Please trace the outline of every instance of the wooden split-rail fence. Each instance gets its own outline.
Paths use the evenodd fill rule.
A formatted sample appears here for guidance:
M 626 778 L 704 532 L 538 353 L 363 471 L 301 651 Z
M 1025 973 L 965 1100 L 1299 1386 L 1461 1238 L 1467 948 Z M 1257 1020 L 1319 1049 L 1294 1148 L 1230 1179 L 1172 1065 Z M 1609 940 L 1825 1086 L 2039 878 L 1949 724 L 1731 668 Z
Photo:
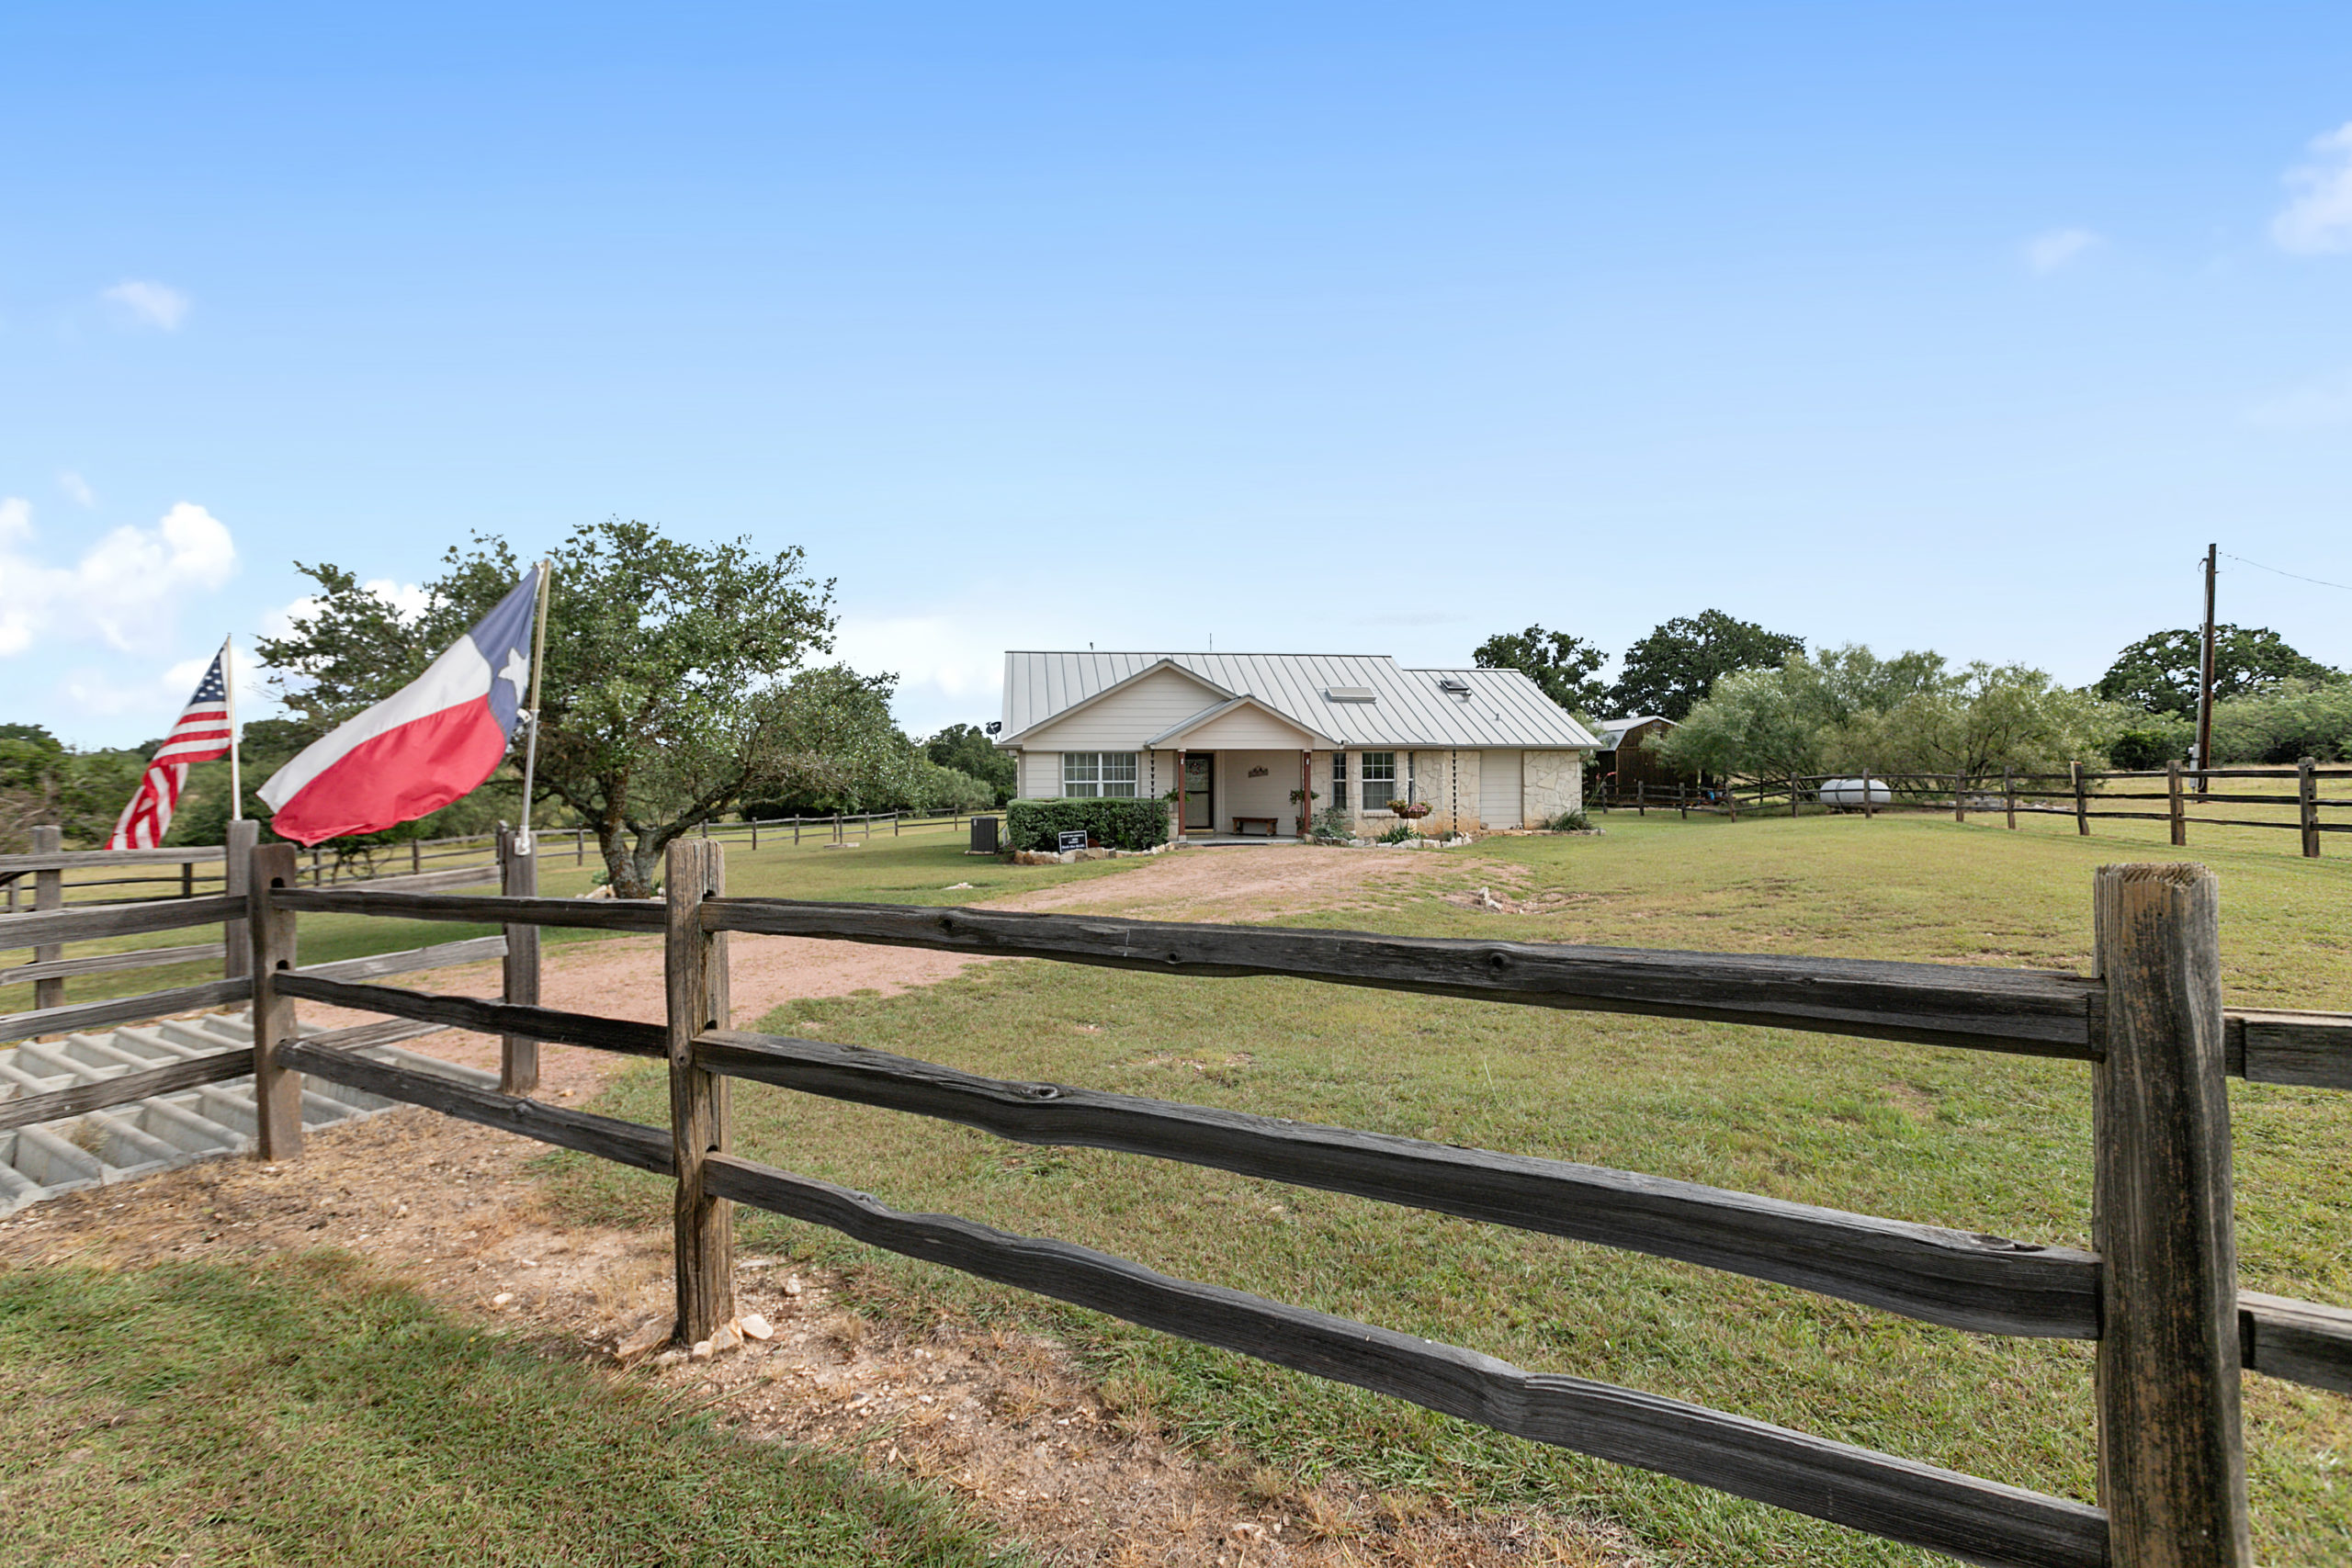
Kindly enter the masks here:
M 2320 859 L 2324 834 L 2352 832 L 2352 818 L 2330 821 L 2325 814 L 2352 812 L 2352 790 L 2330 795 L 2324 787 L 2352 785 L 2352 766 L 2322 765 L 2307 758 L 2296 766 L 2191 769 L 2177 761 L 2159 771 L 2090 771 L 2076 764 L 2057 774 L 1889 773 L 1866 769 L 1851 774 L 1742 778 L 1717 784 L 1637 782 L 1629 789 L 1599 788 L 1588 804 L 1596 809 L 1728 815 L 1797 815 L 1806 805 L 1826 805 L 1868 817 L 1894 809 L 1949 811 L 1961 822 L 1971 815 L 2003 815 L 2009 829 L 2017 829 L 2019 811 L 2071 816 L 2084 837 L 2096 818 L 2167 822 L 2171 845 L 2186 847 L 2190 826 L 2296 830 L 2302 856 Z M 2268 818 L 2211 816 L 2202 808 L 2213 806 L 2281 807 L 2293 815 Z M 2278 786 L 2266 792 L 2252 785 L 2262 783 Z
M 285 1160 L 301 1153 L 300 1080 L 307 1074 L 673 1178 L 677 1333 L 699 1340 L 733 1316 L 730 1203 L 825 1225 L 857 1240 L 1556 1446 L 1677 1477 L 1974 1562 L 2041 1568 L 2191 1568 L 2251 1562 L 2239 1385 L 2247 1371 L 2352 1394 L 2352 1311 L 2237 1290 L 2226 1077 L 2352 1091 L 2352 1015 L 2224 1009 L 2220 991 L 2217 879 L 2195 864 L 2109 866 L 2095 880 L 2097 976 L 1866 961 L 1665 952 L 727 897 L 722 845 L 690 840 L 671 846 L 662 901 L 599 901 L 303 886 L 290 847 L 254 851 L 244 897 L 0 916 L 0 942 L 17 945 L 243 918 L 251 974 L 228 984 L 254 1003 L 254 1046 L 156 1072 L 254 1076 L 260 1154 Z M 727 937 L 738 931 L 1208 976 L 1277 976 L 1514 1005 L 1649 1014 L 2068 1059 L 2085 1063 L 2097 1131 L 2093 1251 L 2036 1245 L 1581 1165 L 1046 1083 L 998 1080 L 856 1046 L 731 1030 Z M 1972 1332 L 2096 1341 L 2099 1506 L 2060 1498 L 1632 1389 L 1520 1369 L 1484 1355 L 953 1217 L 899 1213 L 867 1195 L 741 1156 L 730 1146 L 729 1087 L 736 1078 L 963 1123 L 1021 1143 L 1105 1148 L 1346 1193 L 1712 1267 Z M 379 982 L 429 961 L 417 953 L 301 968 L 297 929 L 305 912 L 501 923 L 508 942 L 547 925 L 663 934 L 666 1022 L 644 1024 L 537 1006 L 536 964 L 508 964 L 502 1000 L 429 994 Z M 544 1040 L 666 1062 L 672 1124 L 646 1126 L 534 1100 L 515 1053 Z M 461 1028 L 505 1036 L 509 1068 L 496 1092 L 356 1055 L 388 1029 Z M 298 1038 L 294 1014 L 303 999 L 380 1014 L 386 1021 Z M 75 1111 L 164 1090 L 132 1077 L 74 1089 Z M 152 995 L 147 1014 L 231 998 Z

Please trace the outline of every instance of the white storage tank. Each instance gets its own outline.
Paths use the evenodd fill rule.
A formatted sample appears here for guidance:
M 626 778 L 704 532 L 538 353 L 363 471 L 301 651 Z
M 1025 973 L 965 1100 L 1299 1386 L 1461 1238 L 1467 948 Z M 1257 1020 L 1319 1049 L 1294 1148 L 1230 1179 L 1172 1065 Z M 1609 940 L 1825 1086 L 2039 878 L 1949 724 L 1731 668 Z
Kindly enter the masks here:
M 1823 805 L 1860 809 L 1865 807 L 1865 782 L 1861 777 L 1824 780 L 1817 797 Z M 1884 780 L 1873 776 L 1867 782 L 1867 805 L 1872 807 L 1890 806 L 1893 794 Z

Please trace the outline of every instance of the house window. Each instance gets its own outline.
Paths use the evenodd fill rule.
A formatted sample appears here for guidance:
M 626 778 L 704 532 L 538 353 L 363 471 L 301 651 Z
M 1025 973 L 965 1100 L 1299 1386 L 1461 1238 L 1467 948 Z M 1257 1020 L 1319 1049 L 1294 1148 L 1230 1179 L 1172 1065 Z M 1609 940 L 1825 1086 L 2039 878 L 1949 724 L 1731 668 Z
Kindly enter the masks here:
M 1063 752 L 1063 794 L 1067 796 L 1133 797 L 1136 795 L 1137 756 L 1131 752 Z
M 1331 807 L 1342 811 L 1348 810 L 1350 797 L 1349 754 L 1343 751 L 1332 753 L 1331 767 Z
M 1394 751 L 1367 752 L 1362 757 L 1362 784 L 1363 809 L 1367 812 L 1386 809 L 1396 795 L 1396 755 Z

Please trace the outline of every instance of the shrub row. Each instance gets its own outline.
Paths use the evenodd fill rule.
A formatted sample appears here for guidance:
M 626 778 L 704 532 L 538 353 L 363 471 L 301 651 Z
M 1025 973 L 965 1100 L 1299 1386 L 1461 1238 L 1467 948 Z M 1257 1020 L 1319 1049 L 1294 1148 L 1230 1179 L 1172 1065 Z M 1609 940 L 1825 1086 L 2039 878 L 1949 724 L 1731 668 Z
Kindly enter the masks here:
M 1017 851 L 1056 850 L 1060 831 L 1083 829 L 1102 847 L 1127 850 L 1148 850 L 1168 840 L 1170 809 L 1164 800 L 1143 798 L 1073 798 L 1014 799 L 1005 810 L 1009 848 Z

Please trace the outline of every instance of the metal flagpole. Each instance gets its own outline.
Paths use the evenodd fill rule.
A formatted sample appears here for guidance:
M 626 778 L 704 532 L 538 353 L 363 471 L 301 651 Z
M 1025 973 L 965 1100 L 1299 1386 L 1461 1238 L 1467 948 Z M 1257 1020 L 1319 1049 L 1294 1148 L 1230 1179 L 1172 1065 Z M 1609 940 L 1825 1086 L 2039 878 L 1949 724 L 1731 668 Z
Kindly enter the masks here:
M 550 574 L 550 563 L 544 559 L 538 565 L 537 611 L 530 672 L 531 687 L 524 774 L 521 829 L 514 843 L 518 856 L 533 853 L 532 816 L 535 772 Z
M 240 754 L 240 735 L 236 720 L 233 636 L 224 639 L 221 660 L 223 670 L 227 720 L 231 742 L 229 752 L 232 778 L 232 821 L 243 820 Z

